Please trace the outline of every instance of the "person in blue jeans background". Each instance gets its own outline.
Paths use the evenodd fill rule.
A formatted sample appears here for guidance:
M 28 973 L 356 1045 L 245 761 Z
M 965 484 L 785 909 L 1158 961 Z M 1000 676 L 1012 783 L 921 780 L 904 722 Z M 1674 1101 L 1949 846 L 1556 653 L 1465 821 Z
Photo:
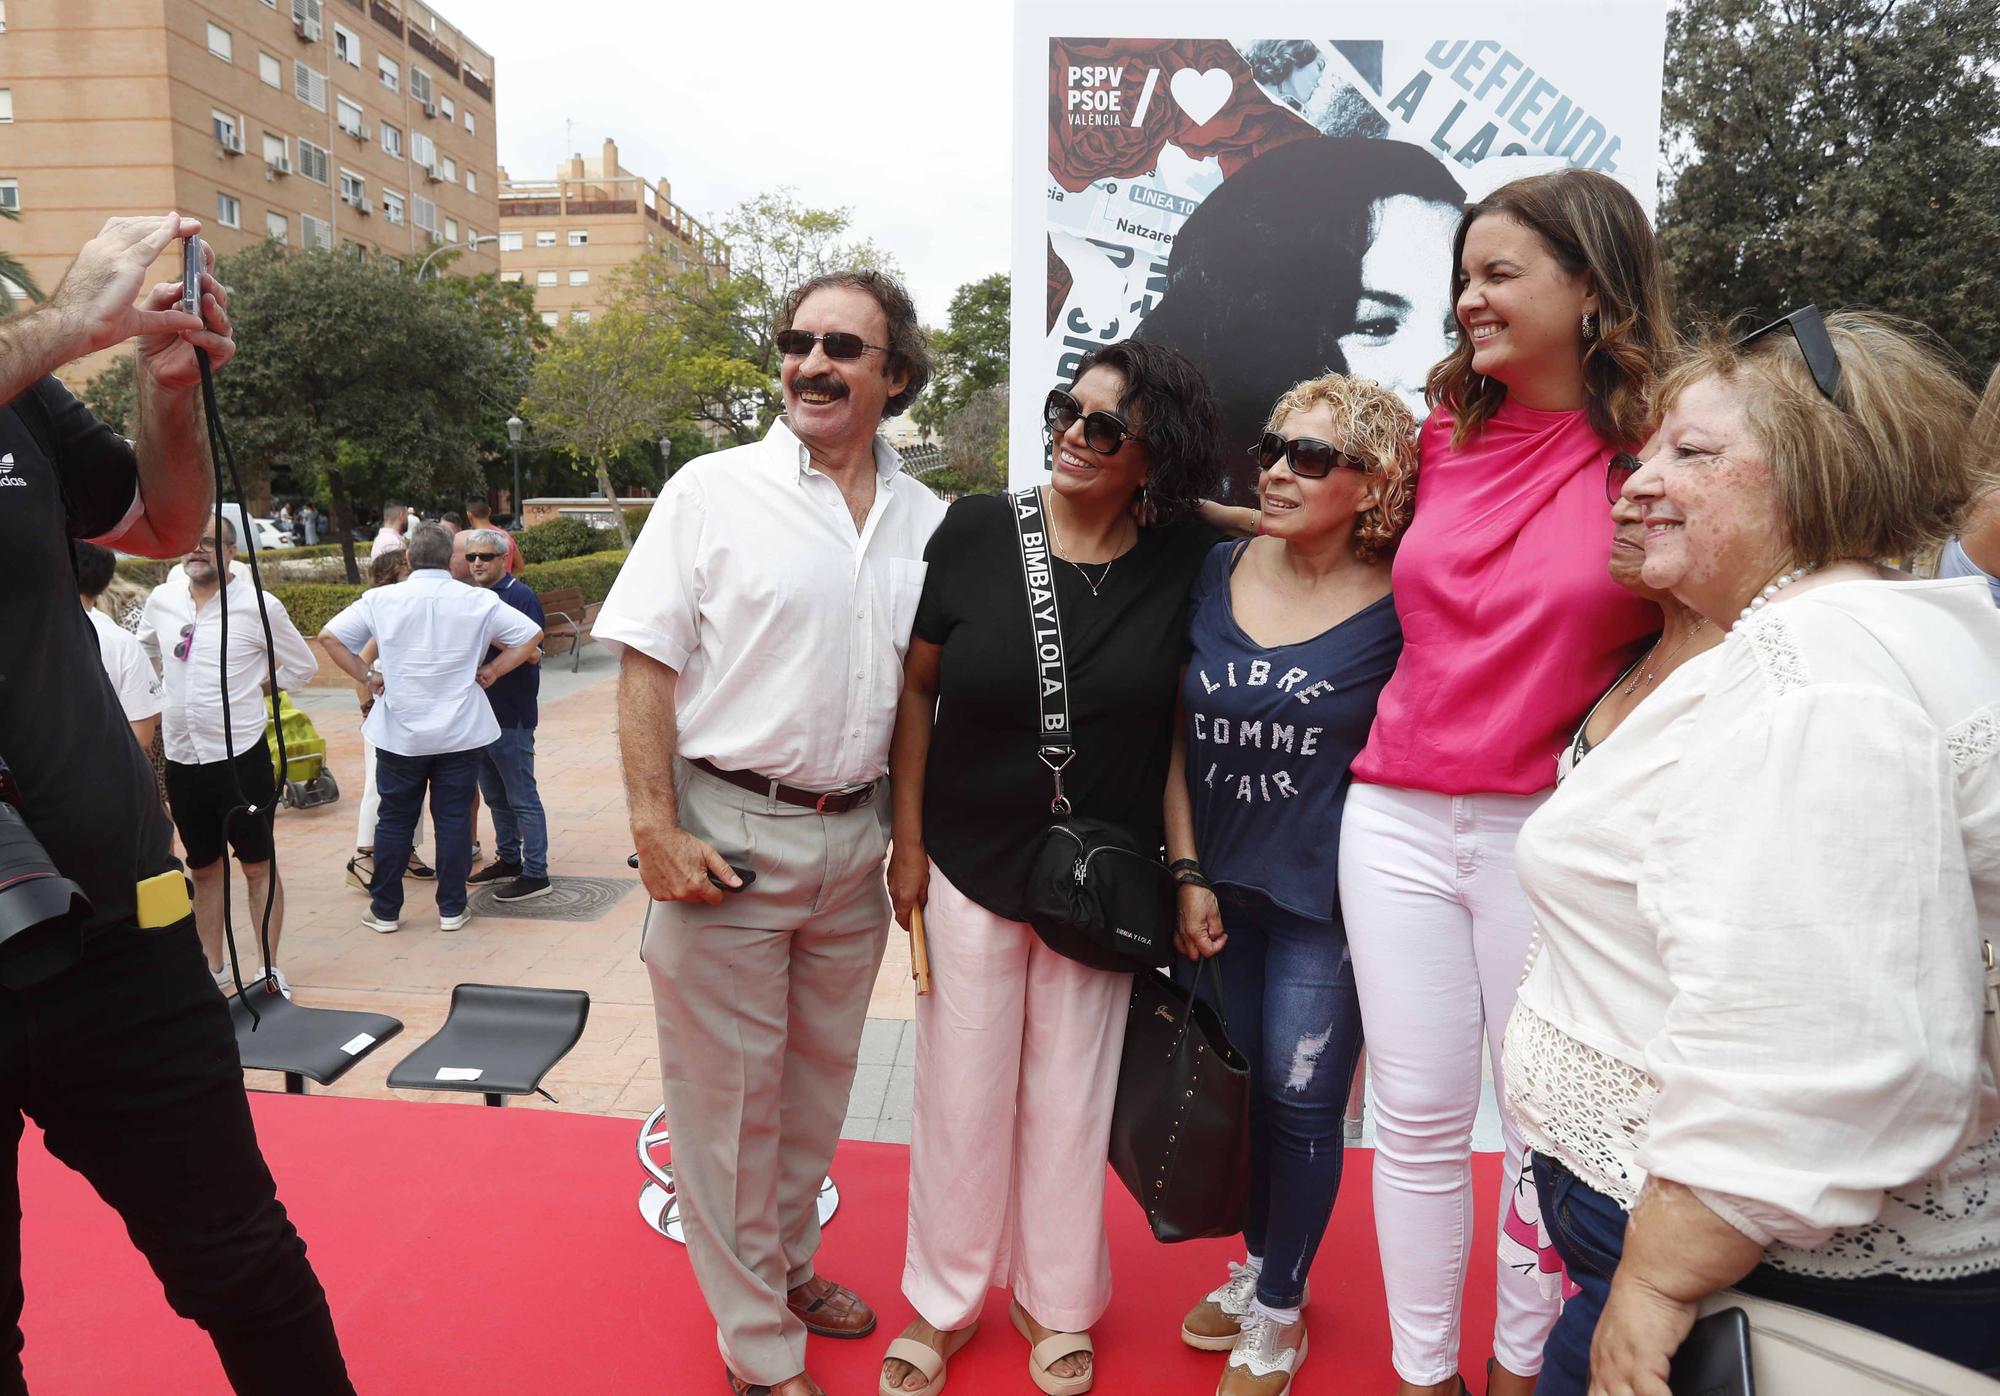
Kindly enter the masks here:
M 538 721 L 539 656 L 497 678 L 485 692 L 501 734 L 482 753 L 477 783 L 492 816 L 496 836 L 495 861 L 469 878 L 469 883 L 500 883 L 494 898 L 504 903 L 529 900 L 549 894 L 547 821 L 534 775 L 535 731 Z M 496 529 L 478 528 L 460 533 L 471 580 L 543 628 L 545 612 L 533 589 L 508 573 L 510 539 Z M 500 649 L 489 650 L 488 663 L 499 657 Z
M 1300 384 L 1281 398 L 1257 447 L 1260 537 L 1216 545 L 1195 582 L 1190 602 L 1190 642 L 1169 789 L 1167 844 L 1179 890 L 1179 949 L 1194 959 L 1217 955 L 1228 1035 L 1251 1063 L 1252 1180 L 1245 1226 L 1246 1257 L 1184 1318 L 1182 1340 L 1197 1349 L 1231 1351 L 1218 1396 L 1280 1396 L 1306 1356 L 1305 1279 L 1330 1217 L 1341 1176 L 1344 1107 L 1362 1043 L 1362 1023 L 1336 883 L 1341 813 L 1352 759 L 1366 741 L 1378 701 L 1403 645 L 1390 591 L 1389 556 L 1413 512 L 1417 423 L 1395 394 L 1373 382 L 1330 375 Z
M 362 730 L 376 751 L 379 807 L 370 911 L 362 924 L 381 934 L 397 932 L 403 897 L 402 881 L 424 792 L 429 788 L 434 829 L 440 930 L 455 931 L 465 926 L 472 844 L 471 809 L 481 753 L 501 732 L 482 690 L 532 658 L 543 636 L 540 626 L 484 589 L 470 586 L 451 577 L 452 535 L 439 525 L 422 525 L 409 537 L 410 577 L 398 585 L 371 589 L 329 621 L 318 636 L 329 660 L 377 695 Z M 376 667 L 367 666 L 357 655 L 372 638 L 379 646 Z M 486 661 L 489 645 L 502 645 L 500 657 Z

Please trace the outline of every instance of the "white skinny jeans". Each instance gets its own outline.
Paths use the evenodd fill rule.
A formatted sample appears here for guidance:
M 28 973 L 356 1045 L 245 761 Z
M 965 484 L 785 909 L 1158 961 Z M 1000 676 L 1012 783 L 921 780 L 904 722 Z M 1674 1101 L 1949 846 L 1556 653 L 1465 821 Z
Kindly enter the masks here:
M 1340 894 L 1357 980 L 1378 1118 L 1374 1202 L 1396 1371 L 1417 1386 L 1447 1382 L 1458 1371 L 1462 1296 L 1473 1236 L 1471 1138 L 1482 1087 L 1481 1036 L 1499 1082 L 1501 1048 L 1531 940 L 1533 915 L 1516 878 L 1514 850 L 1520 828 L 1546 795 L 1451 795 L 1355 783 L 1345 803 L 1339 864 Z M 1494 1354 L 1510 1372 L 1534 1375 L 1559 1306 L 1541 1294 L 1533 1275 L 1499 1273 Z M 1522 1151 L 1521 1139 L 1503 1110 L 1506 1156 L 1495 1211 L 1504 1210 Z

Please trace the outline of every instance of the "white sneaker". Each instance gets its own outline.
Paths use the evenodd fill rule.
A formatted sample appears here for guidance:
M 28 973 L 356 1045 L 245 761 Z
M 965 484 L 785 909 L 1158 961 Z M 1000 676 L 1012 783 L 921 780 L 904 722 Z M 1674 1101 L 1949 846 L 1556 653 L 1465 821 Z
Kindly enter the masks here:
M 293 997 L 291 987 L 282 970 L 271 967 L 263 974 L 259 974 L 257 982 L 261 983 L 266 982 L 267 974 L 269 980 L 275 982 L 278 992 L 289 1000 Z
M 469 906 L 466 910 L 454 916 L 440 916 L 440 931 L 453 932 L 461 929 L 468 923 L 472 915 Z
M 398 919 L 383 920 L 378 918 L 371 911 L 363 916 L 361 923 L 364 927 L 381 934 L 392 934 L 398 932 L 400 928 Z
M 1260 1272 L 1245 1264 L 1229 1261 L 1230 1280 L 1208 1293 L 1183 1321 L 1182 1339 L 1188 1346 L 1205 1351 L 1232 1350 L 1239 1340 L 1241 1325 L 1254 1300 Z
M 1282 1327 L 1262 1313 L 1251 1313 L 1242 1321 L 1240 1341 L 1231 1352 L 1223 1386 L 1254 1389 L 1261 1396 L 1286 1396 L 1306 1355 L 1308 1345 L 1303 1323 L 1296 1328 L 1296 1346 L 1286 1346 L 1283 1334 L 1294 1330 Z M 1251 1380 L 1231 1382 L 1230 1376 L 1242 1372 Z

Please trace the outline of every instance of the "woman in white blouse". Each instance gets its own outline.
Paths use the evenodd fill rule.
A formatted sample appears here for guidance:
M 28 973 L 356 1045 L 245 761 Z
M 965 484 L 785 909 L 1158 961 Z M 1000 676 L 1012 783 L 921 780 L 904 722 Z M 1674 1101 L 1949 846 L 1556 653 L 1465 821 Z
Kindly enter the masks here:
M 1585 760 L 1522 830 L 1518 862 L 1541 932 L 1505 1045 L 1508 1104 L 1533 1149 L 1541 1215 L 1577 1287 L 1548 1343 L 1540 1396 L 1667 1396 L 1667 1368 L 1703 1297 L 1728 1285 L 1833 1315 L 1981 1370 L 2000 1369 L 2000 1091 L 1981 1057 L 1981 939 L 2000 940 L 2000 619 L 1979 580 L 1907 581 L 1873 563 L 1940 540 L 1993 475 L 1963 449 L 1974 398 L 1928 350 L 1877 319 L 1807 310 L 1741 341 L 1698 349 L 1662 386 L 1662 434 L 1624 494 L 1643 509 L 1644 577 L 1729 633 L 1721 648 L 1671 677 Z

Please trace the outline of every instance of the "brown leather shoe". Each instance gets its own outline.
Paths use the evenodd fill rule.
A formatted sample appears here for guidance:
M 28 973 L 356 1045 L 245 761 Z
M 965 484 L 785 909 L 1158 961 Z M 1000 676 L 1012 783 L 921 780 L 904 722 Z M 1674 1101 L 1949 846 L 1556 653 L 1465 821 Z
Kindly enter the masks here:
M 787 1293 L 787 1307 L 811 1333 L 832 1338 L 861 1338 L 872 1332 L 878 1323 L 875 1312 L 854 1292 L 824 1277 L 816 1276 Z

